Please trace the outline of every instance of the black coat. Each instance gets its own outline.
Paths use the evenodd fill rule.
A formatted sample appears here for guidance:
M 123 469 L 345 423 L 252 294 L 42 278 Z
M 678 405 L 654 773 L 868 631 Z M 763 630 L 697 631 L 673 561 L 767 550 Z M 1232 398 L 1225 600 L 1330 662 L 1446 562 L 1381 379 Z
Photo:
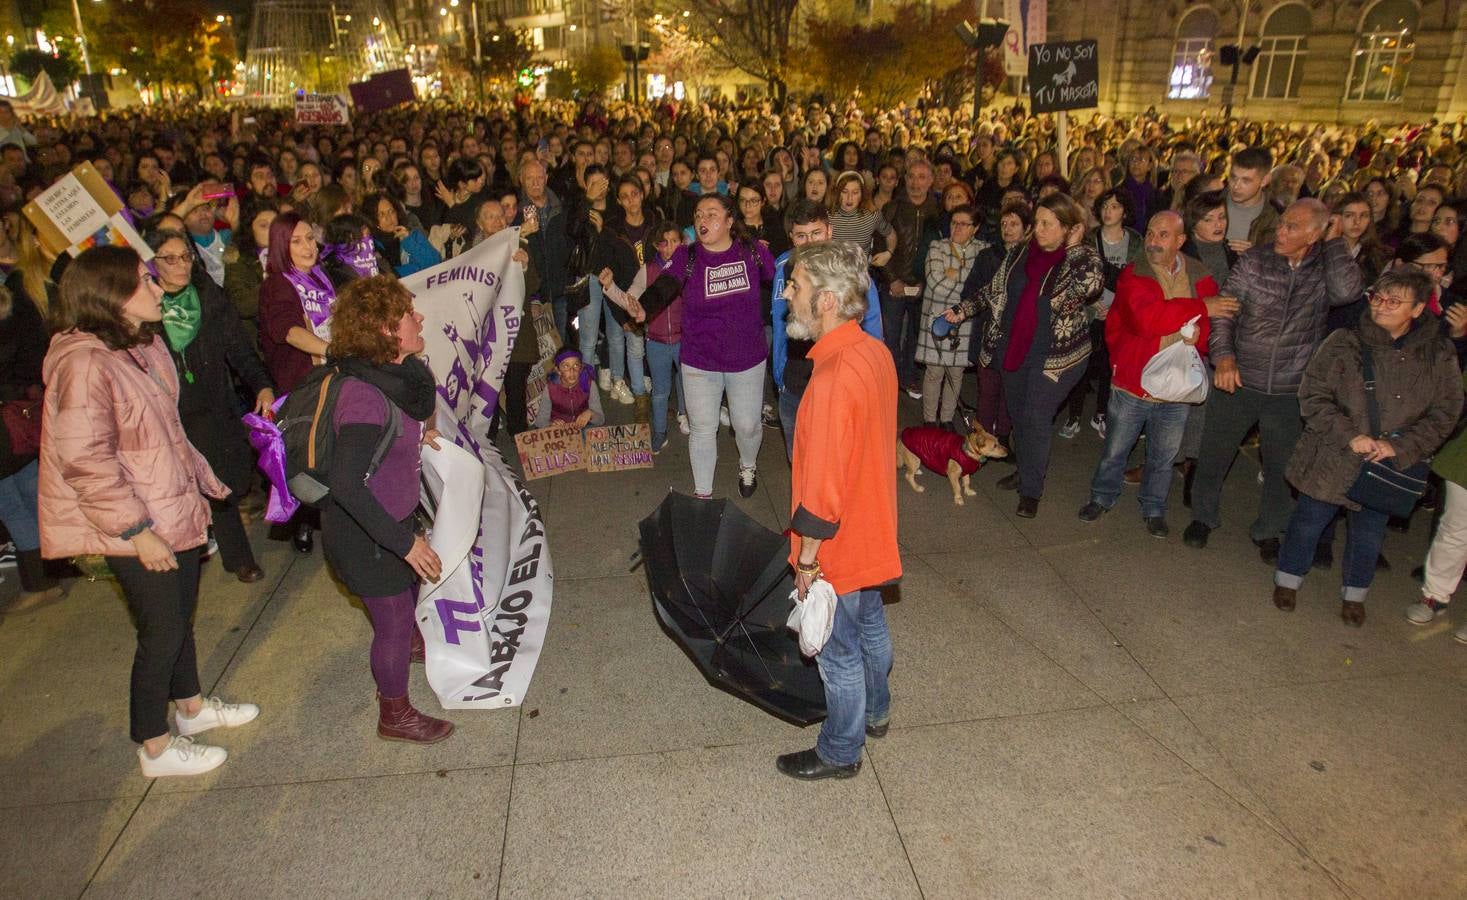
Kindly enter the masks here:
M 180 375 L 179 414 L 187 437 L 206 459 L 219 479 L 238 497 L 249 491 L 256 459 L 240 416 L 243 411 L 234 389 L 231 373 L 239 378 L 253 398 L 259 391 L 273 386 L 245 331 L 234 307 L 220 288 L 205 276 L 192 282 L 199 294 L 202 318 L 197 335 L 182 353 L 171 352 Z

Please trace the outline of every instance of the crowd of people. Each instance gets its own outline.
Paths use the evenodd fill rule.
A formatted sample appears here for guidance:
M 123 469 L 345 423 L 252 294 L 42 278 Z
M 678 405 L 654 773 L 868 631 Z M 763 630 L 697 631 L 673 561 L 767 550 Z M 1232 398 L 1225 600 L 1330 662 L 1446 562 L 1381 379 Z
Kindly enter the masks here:
M 283 536 L 308 554 L 320 529 L 327 561 L 370 611 L 382 737 L 427 743 L 453 731 L 407 702 L 407 668 L 423 651 L 411 614 L 414 584 L 438 576 L 439 562 L 413 526 L 418 442 L 431 441 L 432 378 L 421 361 L 421 319 L 397 279 L 463 253 L 508 227 L 517 227 L 528 298 L 549 306 L 562 346 L 535 418 L 525 395 L 539 355 L 534 317 L 522 317 L 494 426 L 512 435 L 554 421 L 590 425 L 617 403 L 651 426 L 653 452 L 686 435 L 694 494 L 712 498 L 722 482 L 751 497 L 765 430 L 777 428 L 798 471 L 806 393 L 832 354 L 870 363 L 859 333 L 880 341 L 916 416 L 934 428 L 989 431 L 1007 448 L 1018 517 L 1038 517 L 1053 444 L 1093 427 L 1105 443 L 1078 517 L 1095 522 L 1136 484 L 1143 530 L 1166 539 L 1169 496 L 1178 473 L 1192 517 L 1182 540 L 1200 550 L 1222 523 L 1223 482 L 1253 474 L 1234 464 L 1241 447 L 1258 446 L 1260 489 L 1249 534 L 1274 573 L 1273 604 L 1288 611 L 1307 572 L 1332 566 L 1335 521 L 1345 519 L 1341 618 L 1360 626 L 1390 515 L 1355 498 L 1362 470 L 1392 469 L 1426 485 L 1422 504 L 1441 511 L 1409 622 L 1426 624 L 1445 611 L 1467 563 L 1467 439 L 1459 435 L 1467 285 L 1467 132 L 1444 124 L 1331 127 L 1163 117 L 1074 117 L 1062 155 L 1051 118 L 993 109 L 977 123 L 944 108 L 862 109 L 856 101 L 585 103 L 410 104 L 358 117 L 348 126 L 295 127 L 286 111 L 185 107 L 22 124 L 0 100 L 0 264 L 7 274 L 0 298 L 0 517 L 14 544 L 22 590 L 9 615 L 59 601 L 58 559 L 104 556 L 138 622 L 131 727 L 145 774 L 189 774 L 219 765 L 224 750 L 192 743 L 203 729 L 248 723 L 259 709 L 200 695 L 191 629 L 201 559 L 213 554 L 244 583 L 263 577 L 245 526 L 265 503 L 241 414 L 265 414 L 323 364 L 354 377 L 337 402 L 331 503 L 301 511 Z M 20 208 L 82 162 L 102 176 L 154 253 L 147 264 L 128 248 L 95 248 L 75 257 L 50 251 Z M 1177 342 L 1196 348 L 1213 387 L 1200 404 L 1150 394 L 1147 363 Z M 809 249 L 829 244 L 857 253 L 862 276 L 826 291 L 840 302 L 818 310 L 797 264 L 846 266 L 847 256 Z M 718 428 L 731 428 L 739 459 L 733 481 L 719 482 Z M 859 736 L 846 735 L 826 763 L 846 765 Z M 825 377 L 820 415 L 839 406 Z M 849 354 L 821 346 L 837 330 Z M 808 547 L 831 525 L 816 515 Z

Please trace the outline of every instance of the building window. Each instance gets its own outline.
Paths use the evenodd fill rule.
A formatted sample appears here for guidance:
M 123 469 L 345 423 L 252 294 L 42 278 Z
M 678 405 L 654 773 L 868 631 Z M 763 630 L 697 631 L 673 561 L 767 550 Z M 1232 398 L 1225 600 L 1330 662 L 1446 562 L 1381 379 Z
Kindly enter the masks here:
M 1251 96 L 1260 99 L 1293 99 L 1298 97 L 1311 20 L 1307 8 L 1301 4 L 1291 3 L 1279 7 L 1266 19 L 1261 34 L 1259 55 L 1253 66 Z
M 1366 10 L 1353 54 L 1345 100 L 1385 102 L 1401 100 L 1414 54 L 1414 35 L 1417 25 L 1418 9 L 1408 0 L 1382 0 Z
M 543 37 L 541 43 L 541 49 L 550 50 L 565 48 L 564 29 L 562 26 L 547 26 L 541 29 Z
M 1203 99 L 1209 96 L 1212 83 L 1212 63 L 1214 56 L 1214 40 L 1218 27 L 1218 16 L 1211 8 L 1199 7 L 1186 14 L 1178 26 L 1168 87 L 1168 97 L 1174 99 Z

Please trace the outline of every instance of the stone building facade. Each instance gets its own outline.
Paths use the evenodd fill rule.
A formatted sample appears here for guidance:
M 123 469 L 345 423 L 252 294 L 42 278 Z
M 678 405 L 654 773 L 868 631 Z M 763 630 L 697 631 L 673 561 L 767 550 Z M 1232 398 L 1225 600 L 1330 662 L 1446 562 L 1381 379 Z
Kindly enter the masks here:
M 1250 64 L 1241 64 L 1233 100 L 1234 115 L 1282 121 L 1348 122 L 1453 119 L 1467 114 L 1467 3 L 1462 0 L 1081 0 L 1049 0 L 1049 40 L 1092 38 L 1099 40 L 1101 63 L 1101 112 L 1128 115 L 1153 107 L 1177 117 L 1221 110 L 1233 71 L 1220 60 L 1220 48 L 1228 44 L 1260 48 Z

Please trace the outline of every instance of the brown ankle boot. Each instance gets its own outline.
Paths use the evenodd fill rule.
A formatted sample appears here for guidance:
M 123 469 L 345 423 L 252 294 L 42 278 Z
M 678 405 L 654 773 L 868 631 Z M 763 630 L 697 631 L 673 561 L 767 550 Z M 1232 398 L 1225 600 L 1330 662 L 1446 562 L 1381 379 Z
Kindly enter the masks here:
M 1273 603 L 1279 609 L 1285 611 L 1294 611 L 1296 604 L 1296 597 L 1297 593 L 1296 589 L 1279 586 L 1275 586 L 1273 593 Z
M 378 694 L 379 714 L 378 734 L 382 739 L 425 744 L 436 743 L 449 737 L 454 732 L 454 725 L 450 722 L 427 716 L 416 710 L 410 703 L 407 695 L 397 698 L 386 698 Z

